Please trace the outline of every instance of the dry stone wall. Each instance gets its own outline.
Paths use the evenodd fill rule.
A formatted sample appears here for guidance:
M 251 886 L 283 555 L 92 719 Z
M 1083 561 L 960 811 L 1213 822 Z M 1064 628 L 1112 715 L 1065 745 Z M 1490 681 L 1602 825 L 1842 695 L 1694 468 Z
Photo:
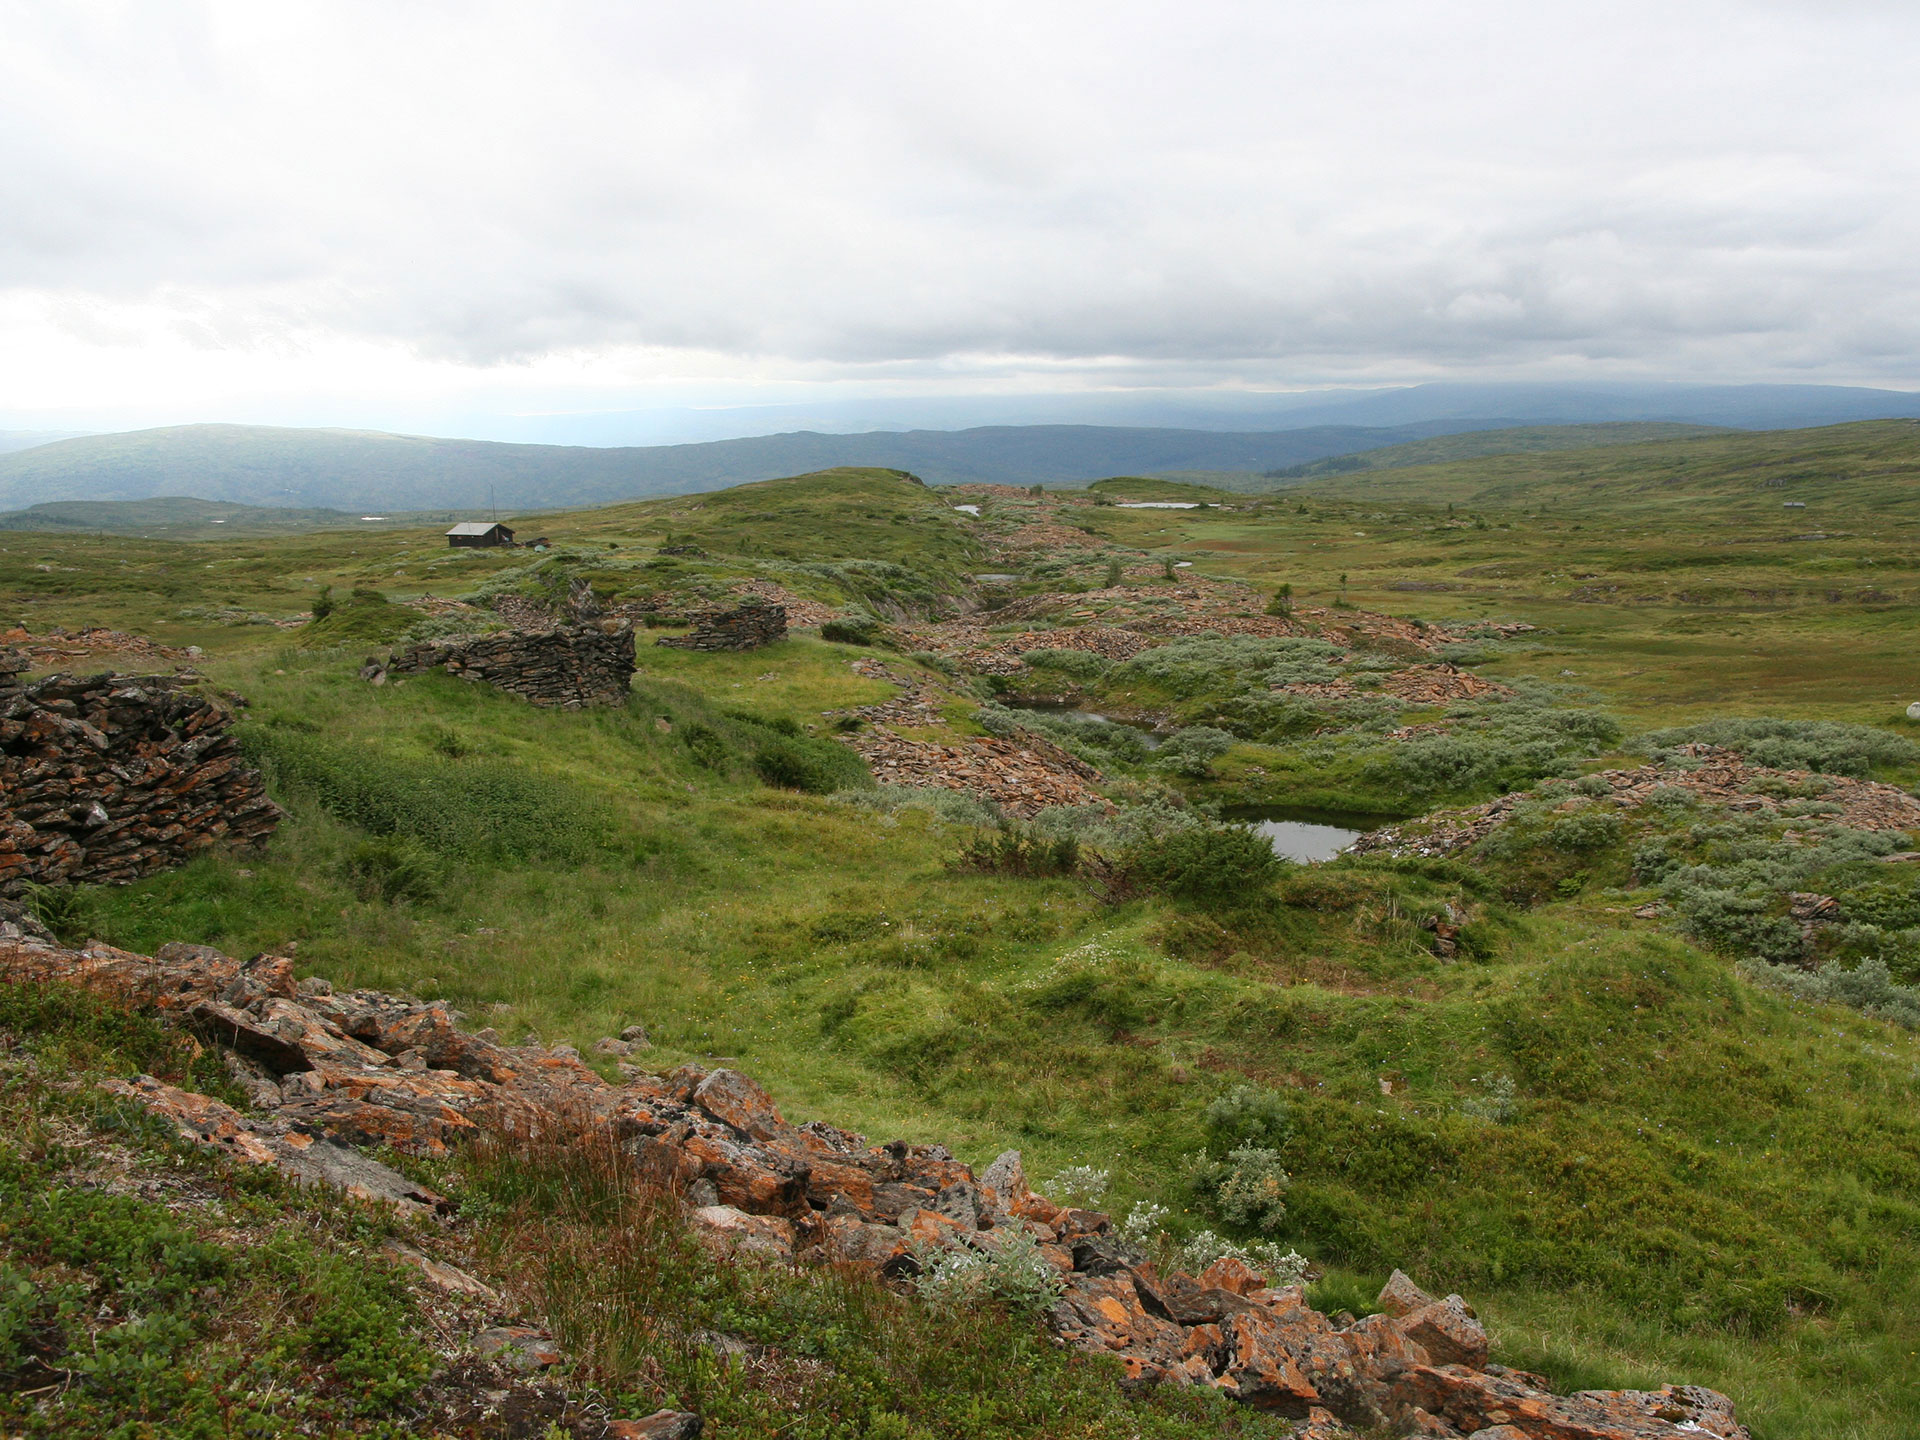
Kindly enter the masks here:
M 783 605 L 769 604 L 756 599 L 730 610 L 714 612 L 699 617 L 692 632 L 682 637 L 665 637 L 654 642 L 659 646 L 702 651 L 741 651 L 753 649 L 785 639 L 787 632 L 787 611 Z
M 419 643 L 383 658 L 371 657 L 361 671 L 362 678 L 383 685 L 391 674 L 417 674 L 440 670 L 520 695 L 536 705 L 569 709 L 626 704 L 635 667 L 635 645 L 632 630 L 623 624 L 587 625 L 451 637 Z
M 24 684 L 25 654 L 0 649 L 0 899 L 18 898 L 30 883 L 125 883 L 180 865 L 219 841 L 256 841 L 274 830 L 283 812 L 266 797 L 260 774 L 242 764 L 237 743 L 229 732 L 233 713 L 184 676 L 101 674 L 83 678 L 60 674 Z
M 533 1134 L 590 1125 L 615 1135 L 641 1172 L 682 1195 L 693 1232 L 711 1248 L 773 1264 L 833 1264 L 905 1283 L 944 1252 L 992 1253 L 1013 1242 L 1032 1243 L 1057 1276 L 1059 1296 L 1045 1320 L 1059 1342 L 1120 1360 L 1128 1384 L 1204 1386 L 1255 1408 L 1307 1420 L 1303 1433 L 1330 1440 L 1358 1426 L 1375 1436 L 1531 1440 L 1750 1440 L 1725 1396 L 1695 1387 L 1555 1394 L 1543 1378 L 1490 1363 L 1488 1335 L 1461 1296 L 1431 1297 L 1398 1271 L 1380 1296 L 1381 1313 L 1356 1321 L 1315 1311 L 1298 1285 L 1275 1286 L 1239 1259 L 1220 1259 L 1198 1276 L 1160 1267 L 1118 1235 L 1109 1215 L 1059 1205 L 1029 1186 L 1017 1152 L 1006 1152 L 979 1174 L 938 1145 L 870 1144 L 864 1137 L 818 1121 L 792 1125 L 760 1086 L 740 1072 L 689 1064 L 662 1076 L 624 1065 L 625 1084 L 608 1084 L 568 1048 L 504 1047 L 491 1032 L 464 1033 L 449 1009 L 372 991 L 338 993 L 316 977 L 297 981 L 289 959 L 263 955 L 243 964 L 206 947 L 172 944 L 151 958 L 100 946 L 71 952 L 0 924 L 0 978 L 70 982 L 152 1009 L 219 1045 L 251 1103 L 246 1112 L 143 1076 L 107 1086 L 173 1124 L 185 1139 L 223 1151 L 239 1163 L 276 1166 L 301 1182 L 332 1185 L 414 1214 L 433 1214 L 445 1200 L 352 1148 L 375 1144 L 431 1155 L 485 1131 Z

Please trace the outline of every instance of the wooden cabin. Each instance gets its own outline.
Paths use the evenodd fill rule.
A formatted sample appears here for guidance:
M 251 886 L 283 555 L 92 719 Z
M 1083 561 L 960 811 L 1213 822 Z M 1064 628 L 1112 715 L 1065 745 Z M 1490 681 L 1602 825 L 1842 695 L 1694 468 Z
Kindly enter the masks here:
M 463 522 L 452 527 L 446 534 L 450 546 L 457 548 L 477 548 L 514 545 L 513 530 L 499 523 Z

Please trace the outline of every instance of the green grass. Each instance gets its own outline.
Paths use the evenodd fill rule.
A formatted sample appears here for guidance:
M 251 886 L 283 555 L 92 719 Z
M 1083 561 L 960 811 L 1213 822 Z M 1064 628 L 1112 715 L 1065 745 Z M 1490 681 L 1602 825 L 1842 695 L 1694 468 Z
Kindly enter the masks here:
M 391 1264 L 372 1256 L 397 1227 L 388 1219 L 330 1197 L 302 1195 L 269 1173 L 230 1173 L 218 1159 L 185 1148 L 140 1109 L 109 1101 L 94 1088 L 101 1075 L 147 1072 L 218 1095 L 226 1088 L 216 1061 L 178 1033 L 65 986 L 0 984 L 0 1028 L 18 1049 L 0 1074 L 0 1414 L 10 1432 L 30 1435 L 223 1437 L 401 1433 L 403 1408 L 433 1369 L 431 1340 Z
M 1505 876 L 1489 863 L 1347 861 L 1281 876 L 1267 901 L 1220 909 L 1142 896 L 1114 905 L 1085 880 L 996 874 L 957 863 L 974 833 L 911 807 L 887 814 L 764 782 L 754 756 L 763 736 L 824 734 L 822 711 L 874 702 L 890 689 L 851 672 L 858 649 L 803 638 L 737 657 L 643 648 L 634 704 L 624 711 L 558 714 L 437 675 L 375 689 L 354 679 L 358 650 L 300 651 L 258 626 L 195 630 L 169 618 L 208 565 L 241 598 L 306 591 L 305 575 L 360 583 L 421 563 L 402 536 L 375 556 L 362 535 L 203 547 L 7 536 L 0 573 L 14 611 L 73 625 L 97 610 L 165 637 L 208 636 L 207 671 L 251 697 L 247 743 L 281 767 L 291 819 L 262 855 L 215 856 L 124 890 L 86 893 L 72 924 L 138 950 L 185 938 L 243 953 L 294 946 L 303 972 L 448 999 L 482 1025 L 582 1044 L 641 1020 L 656 1040 L 649 1064 L 727 1057 L 768 1083 L 789 1115 L 950 1146 L 975 1163 L 1017 1145 L 1040 1177 L 1079 1162 L 1113 1170 L 1116 1205 L 1157 1198 L 1185 1228 L 1219 1224 L 1185 1186 L 1183 1160 L 1206 1140 L 1205 1106 L 1240 1083 L 1278 1090 L 1289 1103 L 1287 1240 L 1332 1268 L 1329 1293 L 1349 1303 L 1399 1265 L 1429 1288 L 1460 1289 L 1489 1317 L 1505 1360 L 1578 1385 L 1684 1379 L 1728 1389 L 1759 1436 L 1895 1440 L 1920 1428 L 1911 1352 L 1920 1347 L 1920 1040 L 1904 1030 L 1747 986 L 1724 955 L 1635 918 L 1620 857 Z M 1462 467 L 1446 482 L 1405 470 L 1349 483 L 1410 486 L 1389 499 L 1329 481 L 1250 511 L 1131 512 L 1089 503 L 1072 517 L 1127 547 L 1198 556 L 1203 570 L 1293 587 L 1306 607 L 1341 595 L 1429 620 L 1524 619 L 1543 629 L 1486 651 L 1481 674 L 1586 685 L 1633 732 L 1736 714 L 1868 722 L 1914 738 L 1895 706 L 1920 685 L 1910 644 L 1916 561 L 1900 480 L 1920 431 L 1866 426 L 1478 463 L 1541 487 L 1497 510 Z M 572 516 L 563 543 L 621 560 L 690 535 L 719 571 L 794 574 L 855 558 L 980 568 L 962 522 L 910 481 L 868 477 L 843 542 L 833 481 Z M 1406 790 L 1286 737 L 1229 751 L 1195 793 L 1390 810 Z M 1741 490 L 1743 468 L 1829 464 L 1844 548 L 1744 542 L 1776 492 Z M 741 1301 L 748 1328 L 824 1324 L 843 1300 L 821 1294 Z M 1465 908 L 1462 960 L 1442 963 L 1421 920 Z M 1647 587 L 1633 603 L 1575 598 L 1589 571 Z M 1168 708 L 1215 697 L 1139 685 L 1133 701 Z M 1569 476 L 1614 474 L 1618 504 Z M 1774 599 L 1723 598 L 1772 575 Z M 1832 601 L 1871 585 L 1895 599 Z M 1463 588 L 1394 591 L 1406 579 Z

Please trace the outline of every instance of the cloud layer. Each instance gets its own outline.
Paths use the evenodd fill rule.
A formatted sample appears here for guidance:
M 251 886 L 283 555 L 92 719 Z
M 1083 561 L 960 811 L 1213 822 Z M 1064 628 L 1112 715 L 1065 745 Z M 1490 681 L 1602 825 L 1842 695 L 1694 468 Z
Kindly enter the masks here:
M 63 4 L 0 5 L 0 409 L 196 404 L 224 395 L 463 393 L 531 404 L 850 383 L 878 387 L 1255 384 L 1534 374 L 1920 382 L 1918 10 L 1898 3 L 1508 3 L 1504 0 L 1221 3 L 863 4 Z

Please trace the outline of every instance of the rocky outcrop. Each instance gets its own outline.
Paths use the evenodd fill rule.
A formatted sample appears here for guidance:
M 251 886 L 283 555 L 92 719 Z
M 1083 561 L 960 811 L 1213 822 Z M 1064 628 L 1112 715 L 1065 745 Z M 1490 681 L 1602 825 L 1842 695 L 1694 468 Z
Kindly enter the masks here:
M 259 773 L 243 765 L 230 729 L 233 713 L 185 676 L 101 674 L 83 678 L 61 674 L 22 684 L 27 657 L 19 651 L 0 650 L 0 897 L 19 896 L 30 883 L 125 883 L 180 865 L 219 841 L 254 841 L 273 831 L 283 813 L 266 797 Z
M 374 684 L 384 684 L 394 674 L 417 674 L 440 670 L 521 696 L 536 705 L 569 709 L 626 704 L 635 667 L 635 642 L 630 628 L 616 624 L 563 626 L 486 635 L 456 636 L 419 643 L 383 658 L 369 658 L 360 675 Z
M 754 649 L 786 639 L 788 622 L 786 606 L 771 604 L 756 596 L 748 599 L 737 608 L 708 612 L 696 617 L 693 630 L 685 636 L 660 638 L 655 643 L 659 646 L 700 651 L 742 651 Z
M 1128 1383 L 1208 1386 L 1254 1408 L 1305 1420 L 1305 1433 L 1332 1440 L 1349 1424 L 1389 1435 L 1537 1440 L 1748 1440 L 1725 1396 L 1693 1387 L 1555 1395 L 1543 1379 L 1488 1362 L 1488 1335 L 1461 1296 L 1431 1297 L 1398 1271 L 1380 1295 L 1381 1313 L 1344 1323 L 1312 1309 L 1299 1286 L 1276 1288 L 1242 1261 L 1223 1258 L 1198 1276 L 1160 1268 L 1116 1235 L 1107 1215 L 1059 1206 L 1031 1188 L 1015 1151 L 977 1174 L 939 1145 L 882 1144 L 820 1122 L 793 1126 L 761 1087 L 737 1071 L 688 1065 L 661 1076 L 629 1069 L 626 1084 L 607 1084 L 569 1050 L 503 1046 L 489 1032 L 465 1033 L 448 1008 L 364 990 L 338 995 L 320 980 L 295 981 L 289 960 L 264 955 L 244 964 L 201 946 L 170 945 L 151 958 L 100 946 L 72 952 L 0 926 L 0 973 L 13 980 L 65 980 L 146 1007 L 220 1045 L 254 1105 L 251 1116 L 144 1077 L 109 1087 L 171 1121 L 184 1136 L 252 1164 L 269 1164 L 406 1209 L 431 1211 L 439 1200 L 390 1171 L 339 1166 L 336 1151 L 371 1142 L 431 1155 L 484 1128 L 523 1134 L 593 1125 L 616 1136 L 641 1173 L 683 1195 L 695 1234 L 714 1251 L 764 1263 L 843 1264 L 892 1280 L 915 1276 L 940 1253 L 1031 1243 L 1058 1276 L 1059 1295 L 1046 1320 L 1059 1342 L 1118 1359 Z

